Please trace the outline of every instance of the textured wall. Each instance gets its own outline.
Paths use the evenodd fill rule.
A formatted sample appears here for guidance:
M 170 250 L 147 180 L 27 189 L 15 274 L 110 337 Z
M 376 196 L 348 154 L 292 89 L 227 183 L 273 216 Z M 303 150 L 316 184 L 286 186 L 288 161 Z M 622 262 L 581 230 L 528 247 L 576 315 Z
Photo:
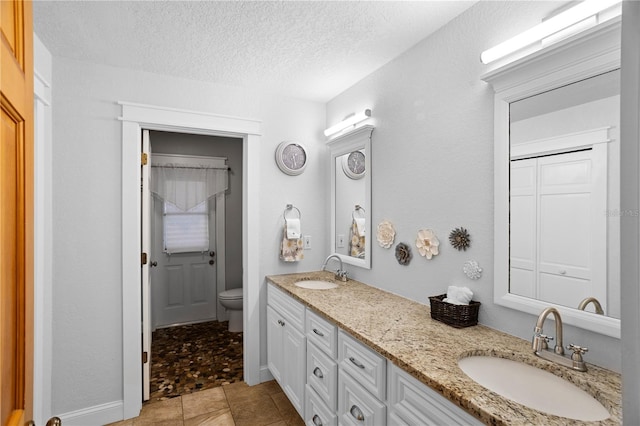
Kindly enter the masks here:
M 325 191 L 327 153 L 322 132 L 325 121 L 324 104 L 260 94 L 252 91 L 54 57 L 53 204 L 53 368 L 53 413 L 65 413 L 122 399 L 122 369 L 121 172 L 122 125 L 116 118 L 121 114 L 117 101 L 126 101 L 263 120 L 260 151 L 261 218 L 260 229 L 260 276 L 318 269 L 325 256 Z M 281 236 L 282 212 L 287 202 L 296 204 L 304 213 L 303 232 L 313 235 L 314 248 L 306 252 L 304 261 L 297 264 L 282 264 L 277 256 L 278 240 Z M 299 140 L 304 142 L 309 152 L 310 162 L 304 174 L 296 177 L 289 177 L 280 172 L 274 161 L 274 150 L 281 140 Z M 266 364 L 266 348 L 262 356 L 262 364 Z M 261 330 L 263 342 L 267 331 Z
M 480 2 L 437 32 L 329 102 L 327 109 L 327 123 L 333 123 L 350 112 L 371 107 L 376 126 L 372 142 L 373 195 L 372 227 L 384 219 L 392 220 L 397 230 L 396 244 L 404 241 L 412 246 L 413 258 L 409 266 L 398 265 L 392 249 L 384 249 L 375 243 L 372 247 L 373 268 L 369 270 L 350 268 L 356 278 L 370 284 L 423 303 L 428 303 L 428 296 L 444 293 L 449 284 L 467 285 L 482 303 L 479 321 L 485 325 L 530 340 L 536 317 L 493 304 L 493 89 L 480 79 L 486 68 L 478 59 L 482 51 L 537 23 L 561 4 L 553 2 Z M 620 341 L 565 325 L 565 343 L 574 342 L 589 347 L 588 361 L 620 371 Z M 415 244 L 417 231 L 423 228 L 432 228 L 440 239 L 440 254 L 431 260 L 419 256 Z M 448 242 L 449 231 L 460 226 L 467 228 L 472 236 L 471 249 L 459 253 Z M 476 259 L 484 270 L 484 276 L 478 281 L 468 280 L 460 268 L 467 259 Z

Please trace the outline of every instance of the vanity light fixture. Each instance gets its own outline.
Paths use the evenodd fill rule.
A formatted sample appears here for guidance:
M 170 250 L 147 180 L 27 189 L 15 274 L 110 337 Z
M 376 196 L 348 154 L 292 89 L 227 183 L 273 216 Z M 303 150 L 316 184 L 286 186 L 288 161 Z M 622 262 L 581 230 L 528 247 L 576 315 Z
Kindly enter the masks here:
M 579 4 L 547 20 L 524 32 L 481 53 L 480 59 L 482 63 L 487 64 L 504 57 L 554 34 L 568 27 L 586 19 L 621 2 L 623 0 L 585 0 Z
M 339 123 L 326 129 L 323 133 L 328 137 L 343 130 L 351 126 L 354 126 L 359 123 L 371 117 L 371 110 L 366 108 L 363 112 L 355 113 Z

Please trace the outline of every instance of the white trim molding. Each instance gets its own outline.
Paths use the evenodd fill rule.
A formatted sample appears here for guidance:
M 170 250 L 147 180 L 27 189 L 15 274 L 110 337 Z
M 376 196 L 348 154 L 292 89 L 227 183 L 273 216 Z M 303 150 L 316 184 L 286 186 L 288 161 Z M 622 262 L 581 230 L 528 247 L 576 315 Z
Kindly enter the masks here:
M 125 102 L 119 102 L 122 108 L 122 170 L 122 242 L 123 372 L 123 404 L 122 417 L 126 419 L 138 416 L 142 405 L 141 325 L 140 260 L 140 215 L 141 143 L 142 129 L 220 136 L 229 136 L 243 139 L 243 249 L 244 381 L 251 385 L 261 382 L 260 362 L 260 326 L 259 319 L 260 293 L 259 210 L 261 122 L 257 120 Z
M 44 424 L 52 415 L 52 341 L 53 329 L 52 325 L 53 309 L 52 303 L 53 281 L 53 207 L 52 197 L 53 167 L 52 142 L 53 138 L 52 125 L 52 87 L 46 77 L 52 74 L 52 58 L 50 53 L 34 33 L 34 184 L 34 355 L 34 368 L 33 419 L 36 424 Z
M 123 408 L 123 401 L 116 401 L 108 403 L 102 404 L 58 415 L 64 425 L 70 426 L 103 425 L 115 422 L 122 418 Z

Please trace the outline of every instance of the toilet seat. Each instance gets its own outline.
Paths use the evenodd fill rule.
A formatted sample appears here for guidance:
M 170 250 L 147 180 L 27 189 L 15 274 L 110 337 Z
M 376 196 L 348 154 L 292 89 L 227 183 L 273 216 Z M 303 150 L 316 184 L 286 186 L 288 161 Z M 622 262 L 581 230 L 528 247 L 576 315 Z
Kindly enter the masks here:
M 224 291 L 220 293 L 219 294 L 219 299 L 230 300 L 235 300 L 242 299 L 243 295 L 243 293 L 242 288 L 234 288 L 236 289 L 232 289 Z

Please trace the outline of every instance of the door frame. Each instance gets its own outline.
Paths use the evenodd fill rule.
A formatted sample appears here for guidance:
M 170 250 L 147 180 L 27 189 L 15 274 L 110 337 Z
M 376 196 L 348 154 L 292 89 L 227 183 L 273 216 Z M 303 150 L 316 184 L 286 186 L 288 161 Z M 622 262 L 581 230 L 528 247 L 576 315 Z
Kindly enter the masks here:
M 244 381 L 251 386 L 260 382 L 260 349 L 259 296 L 260 292 L 259 211 L 261 122 L 257 120 L 119 101 L 123 114 L 118 118 L 122 123 L 122 255 L 123 369 L 122 373 L 123 387 L 123 411 L 124 419 L 138 416 L 142 407 L 141 320 L 141 267 L 140 262 L 141 244 L 140 240 L 141 194 L 140 188 L 141 176 L 141 129 L 241 138 L 243 142 L 243 298 L 243 316 L 244 324 L 243 343 Z

